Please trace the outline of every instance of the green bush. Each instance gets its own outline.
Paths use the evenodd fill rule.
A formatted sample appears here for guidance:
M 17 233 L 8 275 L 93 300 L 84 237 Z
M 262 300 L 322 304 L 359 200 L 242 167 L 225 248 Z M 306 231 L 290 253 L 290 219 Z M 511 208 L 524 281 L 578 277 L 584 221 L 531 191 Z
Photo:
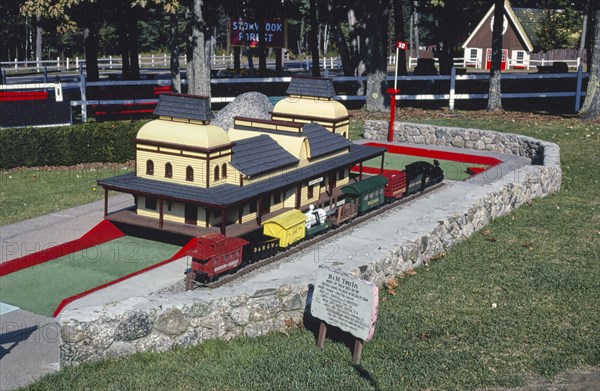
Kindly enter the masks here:
M 138 122 L 123 121 L 117 122 L 79 124 L 70 126 L 25 128 L 0 128 L 0 168 L 5 169 L 23 166 L 58 166 L 94 162 L 123 162 L 135 158 L 134 139 L 138 130 L 146 122 Z

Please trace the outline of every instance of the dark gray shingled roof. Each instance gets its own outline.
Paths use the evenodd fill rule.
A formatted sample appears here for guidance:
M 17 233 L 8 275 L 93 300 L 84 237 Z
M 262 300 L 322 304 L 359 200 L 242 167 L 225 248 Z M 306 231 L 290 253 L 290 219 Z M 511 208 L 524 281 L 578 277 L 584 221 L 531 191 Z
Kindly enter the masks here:
M 209 189 L 137 177 L 134 172 L 106 179 L 98 180 L 98 184 L 107 189 L 128 193 L 145 195 L 182 202 L 191 202 L 212 207 L 224 207 L 240 203 L 262 194 L 268 193 L 316 178 L 328 172 L 335 171 L 340 168 L 350 166 L 359 162 L 381 155 L 386 151 L 382 148 L 351 144 L 350 153 L 339 156 L 292 171 L 288 174 L 275 176 L 266 180 L 243 186 L 228 184 L 217 186 Z
M 546 11 L 542 9 L 524 8 L 513 8 L 514 12 L 526 33 L 534 48 L 537 48 L 539 43 L 539 37 L 537 33 L 538 29 L 543 25 L 546 15 Z
M 237 140 L 233 147 L 233 156 L 230 164 L 245 175 L 250 177 L 274 170 L 297 164 L 299 160 L 289 153 L 270 137 L 266 135 L 260 135 L 247 139 Z
M 307 137 L 309 142 L 311 159 L 321 157 L 328 154 L 346 149 L 352 143 L 344 137 L 338 134 L 333 133 L 318 123 L 310 123 L 303 126 L 303 131 L 299 133 L 263 128 L 255 126 L 235 125 L 235 130 L 245 130 L 263 132 L 262 133 L 284 135 L 294 137 Z M 234 150 L 234 157 L 235 155 L 235 148 Z
M 311 152 L 311 159 L 317 158 L 328 154 L 346 149 L 351 145 L 351 142 L 341 135 L 332 133 L 321 125 L 316 123 L 309 123 L 304 126 L 302 134 L 308 138 Z
M 163 93 L 159 95 L 159 101 L 153 113 L 155 115 L 171 117 L 191 120 L 206 121 L 213 119 L 214 115 L 210 107 L 210 103 L 207 97 L 184 94 L 179 94 Z
M 292 78 L 291 82 L 286 92 L 289 95 L 296 95 L 314 97 L 333 98 L 336 94 L 333 85 L 332 79 L 328 78 L 320 78 L 304 76 L 297 76 Z

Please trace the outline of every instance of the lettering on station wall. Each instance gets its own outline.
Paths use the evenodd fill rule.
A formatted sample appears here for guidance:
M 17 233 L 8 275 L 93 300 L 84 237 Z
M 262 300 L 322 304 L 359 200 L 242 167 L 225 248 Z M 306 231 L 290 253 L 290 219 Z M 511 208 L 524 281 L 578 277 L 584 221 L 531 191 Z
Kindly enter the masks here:
M 357 338 L 367 341 L 372 338 L 377 315 L 378 301 L 378 290 L 377 286 L 343 272 L 321 265 L 318 270 L 311 305 L 311 311 L 312 315 L 330 325 L 338 327 Z
M 260 38 L 259 27 L 259 23 L 252 20 L 230 19 L 230 44 L 233 46 L 243 46 L 258 47 Z M 287 42 L 286 38 L 287 34 L 287 21 L 283 20 L 267 20 L 265 23 L 265 32 L 263 36 L 266 46 L 270 48 L 282 48 L 286 47 Z

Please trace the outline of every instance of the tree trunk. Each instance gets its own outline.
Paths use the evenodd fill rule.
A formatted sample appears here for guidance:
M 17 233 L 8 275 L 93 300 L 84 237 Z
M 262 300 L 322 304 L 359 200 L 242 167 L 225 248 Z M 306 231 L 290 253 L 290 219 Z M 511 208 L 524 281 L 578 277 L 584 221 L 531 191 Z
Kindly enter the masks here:
M 193 0 L 189 15 L 191 26 L 191 61 L 188 62 L 188 94 L 206 96 L 210 98 L 211 94 L 210 85 L 210 58 L 211 46 L 209 29 L 207 27 L 204 12 L 204 0 Z
M 264 4 L 257 3 L 257 21 L 259 25 L 258 33 L 259 37 L 258 51 L 259 61 L 259 76 L 263 76 L 263 77 L 267 75 L 267 61 L 266 63 L 267 55 L 267 51 L 265 39 L 266 31 L 265 27 Z
M 403 0 L 393 0 L 394 19 L 395 41 L 405 41 L 406 39 L 404 25 Z M 407 75 L 406 58 L 406 50 L 399 50 L 397 62 L 398 72 L 399 75 Z
M 492 59 L 490 72 L 489 93 L 487 111 L 497 111 L 502 110 L 501 95 L 501 70 L 502 48 L 503 36 L 502 32 L 503 28 L 504 8 L 504 0 L 494 0 L 495 4 L 494 15 L 494 21 L 492 33 Z
M 241 47 L 239 46 L 235 46 L 233 47 L 234 67 L 234 71 L 236 74 L 240 74 L 241 70 Z
M 316 0 L 310 0 L 310 7 L 309 11 L 310 15 L 310 23 L 311 27 L 310 36 L 310 47 L 312 55 L 312 76 L 319 77 L 321 76 L 319 60 L 318 35 L 318 25 L 316 5 Z
M 181 93 L 181 78 L 180 74 L 179 51 L 179 38 L 178 17 L 176 12 L 169 14 L 170 20 L 170 39 L 169 43 L 170 51 L 170 65 L 171 87 L 172 91 L 177 93 Z
M 130 72 L 130 80 L 139 80 L 140 78 L 139 54 L 138 47 L 138 24 L 137 13 L 135 9 L 131 9 L 129 13 L 129 17 L 127 23 L 127 34 L 128 38 L 127 43 L 130 63 L 131 67 Z
M 130 79 L 131 72 L 129 52 L 128 49 L 129 46 L 127 42 L 128 41 L 126 21 L 122 18 L 120 18 L 117 24 L 118 42 L 118 47 L 122 62 L 121 67 L 121 74 L 123 79 L 126 80 Z M 125 10 L 120 11 L 125 13 Z
M 457 1 L 445 2 L 442 12 L 441 28 L 437 30 L 442 35 L 438 41 L 443 43 L 438 53 L 439 60 L 440 74 L 449 75 L 453 66 L 453 52 L 455 43 L 454 40 L 454 34 L 448 33 L 458 24 L 458 4 Z
M 328 22 L 331 26 L 331 31 L 337 46 L 342 65 L 342 69 L 345 76 L 353 76 L 355 67 L 351 58 L 347 42 L 343 33 L 340 27 L 341 21 L 339 20 L 332 0 L 328 0 L 326 13 Z
M 389 102 L 389 98 L 387 94 L 387 52 L 388 30 L 388 21 L 389 13 L 386 0 L 374 0 L 365 8 L 366 26 L 366 37 L 367 35 L 365 62 L 367 78 L 366 111 L 387 111 L 387 105 Z
M 96 26 L 89 26 L 84 29 L 84 49 L 86 65 L 86 76 L 88 81 L 99 81 L 99 75 L 98 58 L 97 54 L 98 50 L 98 32 Z
M 590 37 L 591 61 L 589 70 L 589 78 L 586 97 L 582 108 L 579 113 L 584 120 L 592 120 L 600 117 L 600 92 L 598 91 L 600 87 L 600 3 L 591 0 L 589 16 L 594 22 L 593 31 Z M 589 52 L 587 57 L 590 57 Z
M 43 53 L 42 52 L 42 39 L 43 29 L 41 25 L 41 20 L 40 16 L 36 16 L 36 40 L 35 53 L 35 57 L 40 60 L 42 60 Z

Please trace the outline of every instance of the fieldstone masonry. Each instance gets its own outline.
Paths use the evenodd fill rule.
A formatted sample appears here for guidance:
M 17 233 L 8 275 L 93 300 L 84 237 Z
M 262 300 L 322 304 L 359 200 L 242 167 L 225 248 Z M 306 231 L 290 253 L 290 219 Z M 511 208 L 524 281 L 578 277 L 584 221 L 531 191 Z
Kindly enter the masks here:
M 59 320 L 62 336 L 60 351 L 61 364 L 76 364 L 129 355 L 141 351 L 164 351 L 180 345 L 187 346 L 217 338 L 227 340 L 237 336 L 255 337 L 273 331 L 283 331 L 302 322 L 305 310 L 310 277 L 301 283 L 257 290 L 250 294 L 236 294 L 233 288 L 231 296 L 207 294 L 197 291 L 161 294 L 127 299 L 121 302 L 79 311 L 66 311 Z M 439 126 L 397 123 L 394 137 L 396 141 L 499 152 L 525 157 L 532 160 L 533 165 L 489 190 L 481 197 L 474 198 L 470 206 L 460 212 L 438 219 L 426 228 L 415 231 L 410 239 L 390 237 L 385 240 L 394 244 L 388 249 L 368 251 L 371 262 L 350 268 L 351 273 L 381 286 L 389 278 L 430 261 L 456 243 L 468 237 L 497 217 L 505 214 L 536 197 L 542 197 L 559 190 L 561 181 L 559 150 L 557 145 L 527 137 L 473 129 L 450 128 Z M 384 121 L 365 121 L 365 138 L 369 140 L 386 140 L 388 123 Z

